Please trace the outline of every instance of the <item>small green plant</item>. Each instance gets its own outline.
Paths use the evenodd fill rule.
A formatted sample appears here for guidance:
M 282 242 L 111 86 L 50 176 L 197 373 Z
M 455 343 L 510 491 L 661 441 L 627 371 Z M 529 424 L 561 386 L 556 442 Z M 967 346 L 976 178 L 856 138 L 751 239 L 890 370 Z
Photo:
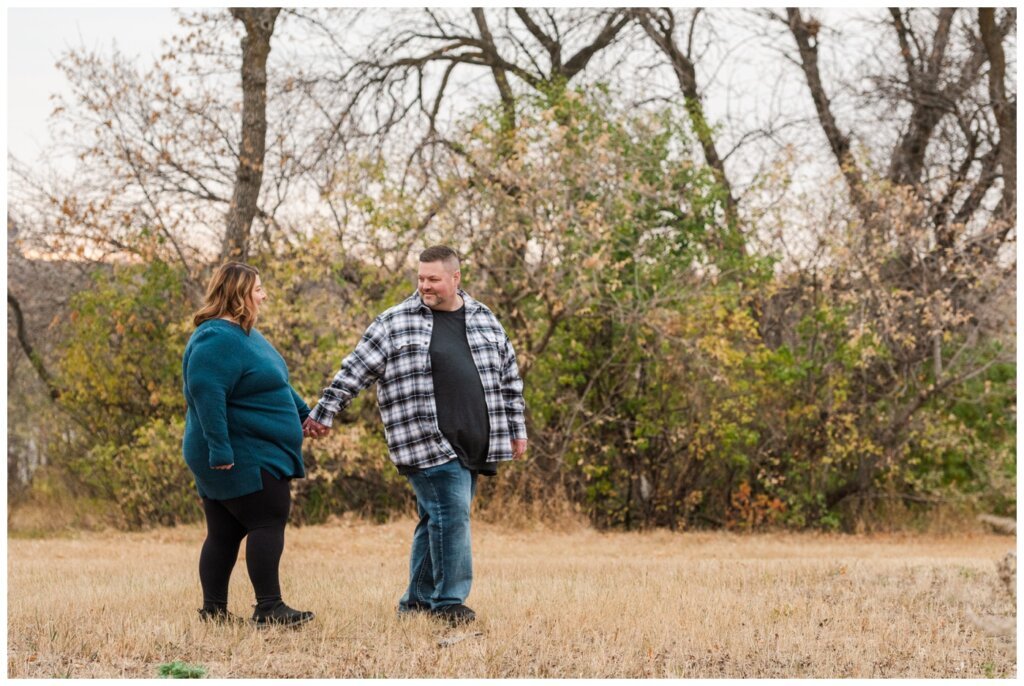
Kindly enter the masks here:
M 200 665 L 193 665 L 178 661 L 173 662 L 159 665 L 157 672 L 161 678 L 204 678 L 207 673 L 206 668 Z

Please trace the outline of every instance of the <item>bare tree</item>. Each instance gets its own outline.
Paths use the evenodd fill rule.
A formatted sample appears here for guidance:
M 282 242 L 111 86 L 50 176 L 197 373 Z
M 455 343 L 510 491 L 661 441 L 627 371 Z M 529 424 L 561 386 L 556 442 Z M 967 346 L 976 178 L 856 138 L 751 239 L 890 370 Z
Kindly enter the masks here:
M 444 123 L 475 95 L 481 95 L 479 76 L 488 77 L 483 99 L 499 103 L 503 126 L 510 132 L 516 124 L 515 101 L 526 92 L 544 93 L 581 80 L 583 74 L 620 41 L 632 22 L 626 10 L 582 9 L 565 11 L 525 9 L 475 10 L 426 9 L 416 12 L 389 12 L 387 22 L 373 39 L 354 54 L 335 40 L 340 15 L 300 12 L 297 16 L 313 25 L 327 39 L 334 62 L 325 62 L 322 75 L 306 72 L 301 84 L 313 107 L 326 117 L 325 135 L 318 143 L 319 156 L 311 161 L 311 167 L 329 160 L 331 150 L 363 141 L 380 150 L 389 142 L 415 161 L 439 146 L 451 153 L 459 146 L 446 146 L 452 135 Z M 415 118 L 426 123 L 422 128 L 410 121 Z M 457 90 L 464 98 L 451 98 Z
M 891 412 L 874 435 L 888 455 L 863 456 L 853 475 L 827 494 L 829 506 L 868 489 L 886 461 L 905 440 L 913 418 L 924 406 L 988 370 L 997 360 L 975 355 L 977 339 L 995 326 L 987 302 L 1012 283 L 1016 260 L 998 258 L 1013 241 L 1013 219 L 1005 213 L 1015 205 L 1015 95 L 1009 95 L 1002 45 L 1015 26 L 1015 9 L 1005 10 L 997 22 L 992 11 L 980 11 L 978 23 L 967 10 L 944 9 L 924 11 L 891 9 L 885 27 L 897 57 L 866 76 L 873 87 L 857 103 L 867 112 L 881 108 L 872 138 L 860 138 L 840 124 L 829 92 L 838 87 L 826 84 L 819 62 L 819 49 L 826 32 L 821 22 L 791 7 L 783 19 L 797 47 L 796 64 L 800 67 L 824 137 L 841 172 L 857 219 L 849 225 L 854 234 L 844 249 L 853 257 L 844 287 L 861 300 L 859 321 L 881 332 L 894 354 L 890 360 L 876 362 L 866 376 L 864 405 L 884 399 Z M 896 128 L 895 146 L 879 150 L 880 131 Z M 870 152 L 883 160 L 881 173 L 871 171 Z M 923 363 L 930 363 L 929 383 L 913 383 L 924 376 Z M 983 67 L 990 66 L 986 85 Z M 1003 190 L 995 193 L 1001 178 Z
M 268 247 L 276 241 L 288 242 L 295 229 L 279 221 L 278 212 L 295 189 L 293 183 L 303 172 L 295 162 L 309 136 L 290 85 L 282 75 L 268 75 L 266 68 L 269 34 L 252 40 L 242 79 L 250 94 L 235 89 L 240 54 L 230 46 L 245 25 L 226 12 L 201 12 L 182 15 L 184 30 L 165 44 L 165 51 L 148 69 L 116 52 L 109 57 L 82 49 L 68 51 L 58 64 L 71 85 L 71 97 L 57 99 L 51 122 L 55 135 L 52 156 L 77 161 L 73 175 L 50 169 L 40 172 L 15 164 L 13 173 L 19 177 L 18 206 L 39 213 L 38 221 L 25 221 L 25 235 L 54 257 L 86 254 L 91 258 L 164 259 L 180 264 L 189 275 L 189 288 L 201 296 L 197 283 L 204 264 L 230 246 L 237 252 L 243 240 L 248 254 L 255 240 Z
M 927 18 L 915 22 L 910 10 L 890 9 L 889 28 L 897 43 L 904 74 L 878 74 L 872 79 L 878 87 L 877 93 L 906 107 L 909 113 L 897 121 L 901 129 L 898 142 L 890 153 L 885 178 L 893 184 L 911 186 L 929 203 L 939 245 L 948 248 L 956 225 L 968 224 L 980 210 L 986 194 L 997 180 L 999 167 L 1003 176 L 1015 181 L 1015 140 L 1010 120 L 1015 117 L 1015 96 L 1007 97 L 1005 63 L 999 68 L 1002 42 L 1015 26 L 1016 13 L 1011 7 L 997 24 L 991 14 L 984 12 L 980 37 L 967 23 L 957 27 L 953 20 L 964 17 L 965 11 L 941 9 L 932 18 L 930 36 L 922 35 L 929 29 Z M 819 68 L 818 52 L 822 26 L 818 20 L 805 18 L 799 9 L 789 8 L 785 20 L 798 49 L 798 59 L 823 132 L 850 191 L 851 199 L 863 219 L 870 223 L 878 210 L 867 187 L 867 170 L 854 153 L 855 140 L 838 122 Z M 937 136 L 958 134 L 962 145 L 952 149 L 944 161 L 936 158 Z M 990 52 L 997 63 L 989 75 L 991 102 L 980 101 L 978 87 Z M 993 127 L 985 112 L 1003 121 L 998 127 Z M 1005 231 L 985 240 L 1005 241 Z M 952 36 L 959 33 L 960 45 L 953 45 Z M 944 133 L 942 124 L 952 125 Z
M 717 180 L 726 193 L 726 217 L 730 224 L 735 224 L 737 201 L 725 169 L 724 161 L 718 151 L 710 125 L 705 114 L 701 90 L 698 85 L 693 53 L 693 39 L 697 21 L 703 9 L 697 8 L 692 11 L 685 47 L 679 45 L 675 36 L 676 18 L 674 10 L 667 8 L 661 10 L 641 9 L 633 10 L 633 15 L 648 35 L 669 60 L 685 100 L 685 106 L 692 127 L 702 148 L 705 159 L 714 172 Z

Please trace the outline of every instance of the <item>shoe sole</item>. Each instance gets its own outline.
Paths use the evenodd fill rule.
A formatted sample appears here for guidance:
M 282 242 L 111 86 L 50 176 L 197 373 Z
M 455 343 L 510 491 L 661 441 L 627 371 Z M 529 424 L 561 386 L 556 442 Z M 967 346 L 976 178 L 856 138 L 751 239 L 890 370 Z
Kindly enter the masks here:
M 457 627 L 472 623 L 476 621 L 476 616 L 466 617 L 465 616 L 459 617 L 454 617 L 439 613 L 432 613 L 431 616 L 446 623 L 451 627 Z
M 464 627 L 472 623 L 476 620 L 463 620 L 461 621 L 446 621 L 447 627 L 454 629 Z
M 420 607 L 418 608 L 412 608 L 404 610 L 397 610 L 396 612 L 397 616 L 402 617 L 418 615 L 430 615 L 431 613 L 429 608 Z
M 315 615 L 311 615 L 311 616 L 290 622 L 276 621 L 259 622 L 255 620 L 250 620 L 252 625 L 257 628 L 269 628 L 273 627 L 286 628 L 296 628 L 312 621 L 315 617 Z
M 237 624 L 244 623 L 246 620 L 234 614 L 209 616 L 200 615 L 200 621 L 207 624 L 224 625 Z

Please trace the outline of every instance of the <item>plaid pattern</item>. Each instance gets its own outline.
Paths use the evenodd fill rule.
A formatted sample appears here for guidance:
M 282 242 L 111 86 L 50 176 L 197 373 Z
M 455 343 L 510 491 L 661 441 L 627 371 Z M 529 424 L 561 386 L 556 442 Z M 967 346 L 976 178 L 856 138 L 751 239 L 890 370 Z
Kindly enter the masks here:
M 343 360 L 341 368 L 309 415 L 315 421 L 330 427 L 334 415 L 348 405 L 360 391 L 377 381 L 377 396 L 391 458 L 396 465 L 423 469 L 455 460 L 457 454 L 439 430 L 429 355 L 433 314 L 416 292 L 402 303 L 385 311 L 372 322 L 352 353 Z M 488 462 L 512 460 L 511 440 L 526 438 L 523 387 L 511 342 L 494 314 L 486 306 L 459 290 L 465 302 L 467 340 L 483 386 L 490 424 Z

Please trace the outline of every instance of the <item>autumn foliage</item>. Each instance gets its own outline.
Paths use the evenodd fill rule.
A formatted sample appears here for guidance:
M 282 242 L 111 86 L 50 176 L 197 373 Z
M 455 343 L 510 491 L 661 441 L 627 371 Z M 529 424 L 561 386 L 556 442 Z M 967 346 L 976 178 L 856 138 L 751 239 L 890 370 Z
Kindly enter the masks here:
M 606 83 L 576 86 L 559 76 L 531 79 L 528 91 L 477 107 L 442 132 L 430 110 L 428 134 L 401 148 L 394 136 L 371 146 L 355 106 L 337 117 L 357 128 L 350 149 L 306 120 L 330 79 L 271 76 L 264 180 L 247 249 L 271 297 L 257 326 L 286 359 L 295 386 L 311 405 L 374 316 L 412 292 L 416 253 L 428 245 L 447 242 L 461 252 L 464 287 L 496 313 L 512 339 L 525 383 L 530 447 L 527 460 L 507 465 L 479 493 L 482 517 L 582 515 L 600 527 L 857 528 L 941 507 L 1015 513 L 1014 238 L 1001 201 L 984 203 L 995 177 L 969 188 L 973 160 L 956 179 L 915 185 L 878 170 L 843 138 L 840 170 L 800 191 L 782 161 L 758 175 L 740 206 L 710 141 L 714 134 L 694 102 L 631 107 Z M 183 406 L 179 365 L 196 299 L 221 247 L 217 229 L 228 207 L 233 173 L 232 102 L 203 74 L 177 67 L 172 56 L 141 78 L 122 63 L 78 54 L 64 64 L 81 92 L 78 120 L 92 128 L 92 144 L 77 151 L 87 170 L 84 187 L 35 189 L 36 252 L 95 266 L 87 287 L 74 294 L 51 328 L 57 341 L 49 355 L 64 432 L 48 436 L 38 484 L 64 483 L 71 494 L 113 504 L 119 526 L 196 521 L 201 513 L 180 452 Z M 314 523 L 350 510 L 379 520 L 412 507 L 411 491 L 389 463 L 373 392 L 369 389 L 339 418 L 329 438 L 304 446 L 309 478 L 295 483 L 297 521 Z M 808 80 L 820 76 L 804 18 L 791 14 Z M 210 31 L 191 33 L 181 54 L 224 55 Z M 642 27 L 668 41 L 667 18 L 644 15 Z

